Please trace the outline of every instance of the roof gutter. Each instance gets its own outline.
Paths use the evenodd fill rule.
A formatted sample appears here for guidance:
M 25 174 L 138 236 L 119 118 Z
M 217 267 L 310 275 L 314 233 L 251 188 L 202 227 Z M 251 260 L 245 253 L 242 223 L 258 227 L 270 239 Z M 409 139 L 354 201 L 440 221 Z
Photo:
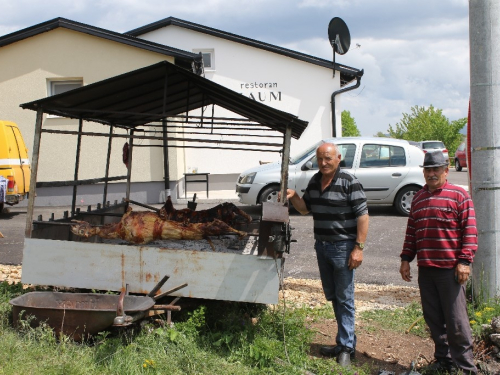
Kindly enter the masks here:
M 335 104 L 335 96 L 342 93 L 353 90 L 359 87 L 360 86 L 361 78 L 362 77 L 364 73 L 364 69 L 362 69 L 356 76 L 356 84 L 352 86 L 342 88 L 342 89 L 333 92 L 331 96 L 331 102 L 332 124 L 332 137 L 337 137 L 336 130 L 336 125 Z
M 285 56 L 316 65 L 330 69 L 332 68 L 332 61 L 309 55 L 304 53 L 281 47 L 257 40 L 245 37 L 206 26 L 172 17 L 169 17 L 164 19 L 136 29 L 129 31 L 123 34 L 138 37 L 152 31 L 168 26 L 176 26 L 224 39 L 245 45 Z M 341 73 L 341 85 L 351 83 L 360 72 L 359 70 L 341 64 L 335 63 L 333 68 Z
M 146 40 L 96 27 L 59 17 L 21 30 L 4 36 L 0 36 L 0 48 L 13 43 L 59 28 L 59 27 L 83 33 L 96 37 L 161 54 L 170 56 L 175 58 L 175 64 L 187 70 L 191 70 L 196 74 L 201 75 L 202 69 L 202 56 L 176 48 Z

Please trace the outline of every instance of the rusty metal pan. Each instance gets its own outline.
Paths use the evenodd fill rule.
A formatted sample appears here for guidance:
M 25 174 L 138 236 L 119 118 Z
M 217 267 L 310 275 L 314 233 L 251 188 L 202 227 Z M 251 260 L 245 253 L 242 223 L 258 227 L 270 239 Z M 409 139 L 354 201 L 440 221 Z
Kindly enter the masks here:
M 30 325 L 36 328 L 41 322 L 45 322 L 55 330 L 56 335 L 63 333 L 78 341 L 96 334 L 112 326 L 117 313 L 117 306 L 120 296 L 107 294 L 83 293 L 41 292 L 31 292 L 10 300 L 10 303 L 13 307 L 13 322 L 15 327 L 19 327 L 21 320 L 31 316 Z M 155 300 L 148 296 L 128 296 L 124 297 L 123 310 L 128 315 L 133 315 L 150 309 L 155 305 Z

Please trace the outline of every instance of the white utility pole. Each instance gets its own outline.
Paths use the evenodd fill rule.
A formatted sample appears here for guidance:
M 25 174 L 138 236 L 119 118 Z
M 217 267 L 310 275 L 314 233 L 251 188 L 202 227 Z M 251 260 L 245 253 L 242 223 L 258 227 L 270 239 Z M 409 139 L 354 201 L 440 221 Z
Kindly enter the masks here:
M 490 297 L 500 295 L 500 149 L 500 2 L 496 0 L 469 0 L 470 79 L 471 121 L 471 177 L 470 186 L 476 212 L 479 247 L 473 266 L 474 270 L 473 277 L 476 293 L 485 292 Z

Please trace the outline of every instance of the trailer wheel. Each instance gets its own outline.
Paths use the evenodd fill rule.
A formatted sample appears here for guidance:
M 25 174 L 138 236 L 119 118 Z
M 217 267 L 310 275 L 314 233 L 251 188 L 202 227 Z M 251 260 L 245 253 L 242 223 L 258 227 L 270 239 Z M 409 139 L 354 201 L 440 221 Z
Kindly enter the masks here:
M 264 189 L 260 195 L 259 202 L 259 203 L 268 202 L 278 202 L 279 185 L 271 185 Z
M 400 190 L 396 196 L 394 203 L 394 205 L 398 213 L 403 216 L 409 216 L 410 209 L 411 207 L 411 203 L 415 194 L 420 188 L 417 186 L 407 186 Z

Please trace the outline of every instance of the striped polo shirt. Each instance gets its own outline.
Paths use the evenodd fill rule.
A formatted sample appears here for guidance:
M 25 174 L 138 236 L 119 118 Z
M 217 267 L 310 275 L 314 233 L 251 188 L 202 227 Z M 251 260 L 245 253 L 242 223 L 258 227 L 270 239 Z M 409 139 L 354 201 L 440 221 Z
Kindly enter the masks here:
M 362 185 L 352 174 L 337 167 L 337 169 L 331 183 L 322 193 L 321 188 L 321 183 L 322 173 L 318 172 L 311 178 L 304 194 L 303 198 L 309 211 L 312 212 L 314 221 L 314 237 L 318 240 L 334 242 L 345 240 L 355 240 L 357 236 L 357 217 L 368 214 L 366 198 Z
M 459 261 L 471 263 L 477 249 L 477 233 L 475 213 L 473 203 L 469 195 L 463 188 L 447 182 L 440 188 L 431 193 L 426 185 L 414 195 L 409 216 L 403 250 L 401 256 L 402 260 L 412 261 L 417 256 L 417 266 L 444 268 L 454 268 Z

